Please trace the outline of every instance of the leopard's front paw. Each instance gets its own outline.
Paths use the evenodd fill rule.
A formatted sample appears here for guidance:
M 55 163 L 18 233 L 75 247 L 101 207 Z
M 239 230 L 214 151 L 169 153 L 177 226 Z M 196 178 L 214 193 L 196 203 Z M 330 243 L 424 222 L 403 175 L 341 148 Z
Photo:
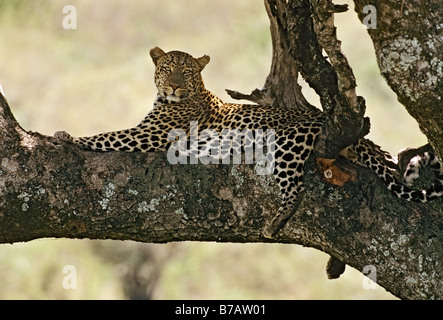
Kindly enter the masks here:
M 58 139 L 59 140 L 72 143 L 74 140 L 72 136 L 65 131 L 58 131 L 54 133 L 54 138 Z

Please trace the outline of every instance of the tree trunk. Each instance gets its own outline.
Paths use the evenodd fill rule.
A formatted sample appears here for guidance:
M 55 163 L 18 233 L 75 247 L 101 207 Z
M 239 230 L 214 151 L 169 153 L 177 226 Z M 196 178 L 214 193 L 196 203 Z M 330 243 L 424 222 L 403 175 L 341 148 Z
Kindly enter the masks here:
M 51 137 L 23 130 L 13 117 L 9 106 L 1 95 L 0 102 L 0 243 L 10 243 L 46 237 L 135 240 L 145 242 L 196 241 L 243 242 L 275 242 L 299 244 L 319 249 L 334 257 L 333 262 L 341 261 L 367 274 L 379 284 L 398 297 L 408 299 L 443 299 L 443 286 L 441 277 L 443 250 L 442 214 L 443 202 L 440 198 L 428 204 L 410 203 L 392 196 L 374 173 L 339 159 L 337 163 L 352 175 L 352 181 L 339 188 L 326 182 L 315 160 L 318 155 L 335 158 L 341 148 L 364 135 L 368 129 L 368 121 L 364 119 L 364 99 L 356 96 L 352 71 L 341 50 L 333 28 L 333 13 L 344 10 L 342 6 L 334 6 L 328 1 L 293 0 L 287 1 L 266 0 L 265 4 L 271 21 L 274 52 L 271 70 L 264 89 L 248 96 L 252 100 L 259 98 L 265 104 L 284 103 L 287 108 L 292 103 L 301 108 L 312 108 L 302 96 L 297 83 L 297 72 L 301 73 L 319 95 L 324 109 L 330 116 L 315 152 L 306 165 L 304 180 L 306 190 L 300 205 L 294 216 L 274 240 L 262 237 L 263 226 L 279 208 L 280 192 L 272 176 L 256 175 L 254 165 L 170 165 L 164 152 L 146 154 L 117 152 L 103 153 L 82 151 L 74 146 L 59 143 Z M 380 52 L 394 54 L 402 55 L 403 47 L 386 45 Z M 442 15 L 430 15 L 434 25 L 440 25 Z M 399 90 L 399 101 L 408 98 L 400 95 L 409 90 Z M 412 70 L 405 79 L 415 82 Z M 438 70 L 428 69 L 429 74 L 437 76 Z M 330 63 L 323 57 L 322 49 L 328 54 Z M 420 88 L 412 85 L 411 89 L 421 93 Z M 379 29 L 380 34 L 391 30 Z M 277 70 L 286 70 L 281 75 Z
M 439 0 L 429 0 L 425 1 L 415 0 L 408 1 L 386 0 L 370 1 L 376 10 L 376 28 L 368 30 L 374 45 L 376 55 L 381 73 L 406 109 L 417 122 L 421 130 L 426 136 L 442 162 L 443 157 L 443 33 L 442 19 L 443 13 L 443 3 Z M 361 20 L 365 20 L 364 8 L 368 1 L 355 0 L 355 9 Z

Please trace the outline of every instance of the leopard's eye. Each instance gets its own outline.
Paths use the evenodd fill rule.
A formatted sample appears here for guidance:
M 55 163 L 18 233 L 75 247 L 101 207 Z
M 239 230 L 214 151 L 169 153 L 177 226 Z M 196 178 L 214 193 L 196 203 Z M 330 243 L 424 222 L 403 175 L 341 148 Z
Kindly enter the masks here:
M 183 75 L 186 77 L 191 77 L 192 75 L 192 69 L 188 68 L 185 68 L 183 71 Z
M 160 68 L 160 69 L 162 72 L 169 73 L 171 72 L 171 67 L 167 65 L 165 65 Z

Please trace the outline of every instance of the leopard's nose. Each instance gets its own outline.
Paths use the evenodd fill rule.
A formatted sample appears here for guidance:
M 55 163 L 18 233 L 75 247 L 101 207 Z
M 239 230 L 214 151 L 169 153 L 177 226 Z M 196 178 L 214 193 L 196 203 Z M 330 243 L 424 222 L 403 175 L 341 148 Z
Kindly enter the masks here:
M 168 82 L 172 89 L 175 90 L 179 88 L 180 87 L 184 86 L 184 81 L 185 81 L 183 73 L 178 69 L 174 69 L 169 77 Z
M 173 90 L 174 91 L 180 87 L 180 85 L 176 84 L 170 84 L 170 86 Z

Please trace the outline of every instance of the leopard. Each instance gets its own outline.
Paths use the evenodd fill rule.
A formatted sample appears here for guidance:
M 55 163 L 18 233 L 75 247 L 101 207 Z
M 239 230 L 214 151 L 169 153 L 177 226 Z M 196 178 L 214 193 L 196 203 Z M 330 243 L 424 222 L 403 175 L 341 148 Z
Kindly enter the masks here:
M 211 59 L 208 55 L 197 58 L 188 53 L 176 50 L 167 52 L 158 47 L 150 49 L 150 56 L 155 66 L 154 81 L 157 91 L 153 107 L 138 125 L 128 129 L 113 131 L 85 137 L 74 137 L 64 131 L 58 131 L 53 135 L 57 140 L 75 145 L 85 150 L 104 152 L 116 151 L 148 153 L 158 151 L 167 151 L 177 146 L 177 135 L 171 136 L 171 132 L 180 132 L 189 137 L 194 129 L 201 133 L 210 131 L 220 133 L 227 129 L 236 132 L 255 132 L 272 130 L 272 151 L 270 155 L 273 164 L 271 172 L 281 193 L 281 204 L 277 211 L 264 226 L 262 233 L 265 238 L 274 238 L 293 215 L 300 203 L 304 189 L 303 178 L 306 163 L 314 148 L 317 137 L 322 133 L 322 128 L 327 115 L 319 109 L 305 110 L 253 104 L 226 103 L 206 88 L 203 81 L 202 72 Z M 443 194 L 443 180 L 438 167 L 438 179 L 428 190 L 414 190 L 402 184 L 387 164 L 387 159 L 393 163 L 386 153 L 367 139 L 362 138 L 347 148 L 345 153 L 352 162 L 365 166 L 375 171 L 388 188 L 398 197 L 410 201 L 426 202 Z M 208 144 L 199 142 L 198 148 L 188 148 L 188 154 L 201 152 Z M 242 151 L 232 138 L 230 153 Z M 217 148 L 212 145 L 211 151 L 217 156 Z M 254 139 L 253 134 L 249 139 Z

